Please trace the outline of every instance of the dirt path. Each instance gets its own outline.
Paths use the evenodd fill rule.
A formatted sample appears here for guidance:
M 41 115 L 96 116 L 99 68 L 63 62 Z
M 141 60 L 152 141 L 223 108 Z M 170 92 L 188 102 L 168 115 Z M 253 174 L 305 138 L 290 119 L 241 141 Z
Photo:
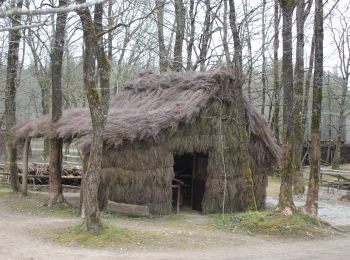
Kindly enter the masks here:
M 184 220 L 178 221 L 184 225 L 178 226 L 167 225 L 167 219 L 161 220 L 156 225 L 147 220 L 135 221 L 124 219 L 114 219 L 110 221 L 119 226 L 144 230 L 156 230 L 171 233 L 178 232 L 174 235 L 180 240 L 185 237 L 192 243 L 190 248 L 170 248 L 124 249 L 119 248 L 107 249 L 95 249 L 76 247 L 62 246 L 53 242 L 47 241 L 35 234 L 34 230 L 59 227 L 79 222 L 79 218 L 66 217 L 66 218 L 47 216 L 41 216 L 10 210 L 6 201 L 0 197 L 0 259 L 62 259 L 66 260 L 73 259 L 168 259 L 277 259 L 349 259 L 350 253 L 350 235 L 324 240 L 305 240 L 299 241 L 247 236 L 239 234 L 203 229 L 201 225 L 206 223 L 206 218 L 199 215 L 187 216 Z

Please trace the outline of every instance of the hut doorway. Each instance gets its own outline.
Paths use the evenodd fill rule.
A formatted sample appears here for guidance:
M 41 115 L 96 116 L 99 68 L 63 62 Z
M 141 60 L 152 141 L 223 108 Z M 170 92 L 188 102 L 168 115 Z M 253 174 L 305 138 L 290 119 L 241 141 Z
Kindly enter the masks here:
M 181 190 L 181 196 L 182 198 L 181 205 L 198 211 L 202 211 L 202 201 L 204 196 L 205 190 L 205 186 L 207 178 L 207 172 L 208 158 L 207 154 L 199 153 L 186 153 L 182 155 L 175 155 L 174 160 L 174 167 L 175 179 L 182 181 Z

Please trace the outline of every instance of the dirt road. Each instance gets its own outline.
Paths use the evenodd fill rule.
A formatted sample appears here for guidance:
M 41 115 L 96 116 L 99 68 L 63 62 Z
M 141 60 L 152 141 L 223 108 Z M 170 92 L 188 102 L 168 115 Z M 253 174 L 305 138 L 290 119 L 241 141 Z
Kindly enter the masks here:
M 9 209 L 3 198 L 0 198 L 0 259 L 46 259 L 126 259 L 164 259 L 168 260 L 173 259 L 293 259 L 350 259 L 350 235 L 321 240 L 279 240 L 272 238 L 256 237 L 217 231 L 207 231 L 192 229 L 185 223 L 183 228 L 179 227 L 172 227 L 180 233 L 179 238 L 189 236 L 193 236 L 191 247 L 180 249 L 149 248 L 145 249 L 124 249 L 120 248 L 104 249 L 95 249 L 72 246 L 63 246 L 51 241 L 47 241 L 36 234 L 34 230 L 64 226 L 81 221 L 76 218 L 47 217 L 29 214 L 24 212 L 17 212 Z M 117 226 L 151 230 L 152 224 L 127 220 L 119 219 L 115 221 Z M 157 226 L 156 229 L 162 229 L 166 232 L 172 232 L 172 228 L 168 227 Z M 192 222 L 203 221 L 200 215 L 191 219 Z M 208 245 L 203 247 L 202 242 Z

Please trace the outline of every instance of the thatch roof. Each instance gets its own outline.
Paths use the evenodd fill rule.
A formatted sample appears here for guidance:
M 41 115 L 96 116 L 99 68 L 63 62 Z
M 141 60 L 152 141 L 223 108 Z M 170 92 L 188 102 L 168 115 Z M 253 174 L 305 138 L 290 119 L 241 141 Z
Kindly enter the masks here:
M 136 75 L 125 83 L 123 89 L 111 100 L 107 123 L 104 134 L 105 145 L 117 147 L 124 143 L 150 139 L 158 140 L 161 133 L 173 134 L 180 128 L 190 124 L 209 103 L 219 99 L 225 99 L 225 90 L 221 80 L 229 75 L 224 69 L 206 72 L 175 73 L 157 74 L 147 71 Z M 36 119 L 32 119 L 17 125 L 13 130 L 15 142 L 21 142 L 27 137 L 37 138 L 42 137 L 58 137 L 68 141 L 76 139 L 86 147 L 90 144 L 92 126 L 88 108 L 77 108 L 64 111 L 61 119 L 53 124 L 47 116 Z M 280 158 L 280 148 L 275 142 L 268 124 L 262 116 L 246 100 L 245 105 L 248 117 L 249 132 L 259 137 L 274 158 Z

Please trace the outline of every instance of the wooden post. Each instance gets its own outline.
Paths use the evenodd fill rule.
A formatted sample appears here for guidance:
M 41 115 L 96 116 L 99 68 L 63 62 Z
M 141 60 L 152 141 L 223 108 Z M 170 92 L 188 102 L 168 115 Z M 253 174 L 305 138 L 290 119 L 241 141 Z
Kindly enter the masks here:
M 28 136 L 25 141 L 23 152 L 23 168 L 22 185 L 22 194 L 23 196 L 27 196 L 27 188 L 28 170 L 28 158 L 30 142 L 30 138 Z
M 177 187 L 177 214 L 181 213 L 180 212 L 180 204 L 181 190 L 181 184 L 179 183 Z

